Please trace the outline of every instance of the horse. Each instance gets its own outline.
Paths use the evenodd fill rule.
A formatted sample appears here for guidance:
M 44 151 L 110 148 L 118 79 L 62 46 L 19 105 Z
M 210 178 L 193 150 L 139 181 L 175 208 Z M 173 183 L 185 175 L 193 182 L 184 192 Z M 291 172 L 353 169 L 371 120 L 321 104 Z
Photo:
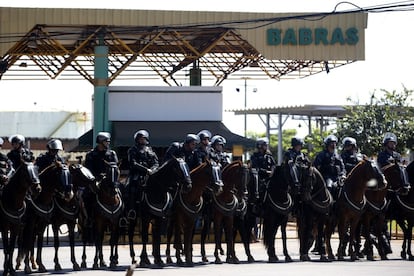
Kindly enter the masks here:
M 201 235 L 201 253 L 203 261 L 208 261 L 205 252 L 205 241 L 212 219 L 214 224 L 215 249 L 214 254 L 216 264 L 221 264 L 222 262 L 219 256 L 219 251 L 222 251 L 221 246 L 221 241 L 223 228 L 224 226 L 225 237 L 227 248 L 226 262 L 237 264 L 239 261 L 235 253 L 233 234 L 233 223 L 234 215 L 238 207 L 239 201 L 236 195 L 237 191 L 246 191 L 243 187 L 243 183 L 241 170 L 243 169 L 243 165 L 241 161 L 235 161 L 225 166 L 222 170 L 223 190 L 220 194 L 211 194 L 213 203 L 206 207 L 207 211 L 212 216 L 206 215 Z
M 288 216 L 292 209 L 293 205 L 293 201 L 289 191 L 289 182 L 284 171 L 284 166 L 276 166 L 274 172 L 268 181 L 264 196 L 262 205 L 263 207 L 263 242 L 267 251 L 269 263 L 274 263 L 278 261 L 278 258 L 275 251 L 275 238 L 279 225 L 281 228 L 283 251 L 286 262 L 291 262 L 292 260 L 288 253 L 287 246 L 287 240 L 286 229 L 288 220 Z
M 87 180 L 94 179 L 94 178 L 90 171 L 80 164 L 72 164 L 68 167 L 69 170 L 73 187 L 74 196 L 69 201 L 61 197 L 55 197 L 55 211 L 52 216 L 51 223 L 53 232 L 55 253 L 54 259 L 55 267 L 55 271 L 59 271 L 62 270 L 60 263 L 59 264 L 58 252 L 60 244 L 59 233 L 60 226 L 65 225 L 67 226 L 68 232 L 71 260 L 74 271 L 79 271 L 80 267 L 76 260 L 75 253 L 75 228 L 80 211 L 79 190 L 89 185 Z
M 93 217 L 93 232 L 95 236 L 94 242 L 95 246 L 95 255 L 92 268 L 97 269 L 100 267 L 106 267 L 106 264 L 103 259 L 103 242 L 106 228 L 108 228 L 110 232 L 110 238 L 109 242 L 110 246 L 110 268 L 113 269 L 118 265 L 118 254 L 117 250 L 119 235 L 119 220 L 123 210 L 123 201 L 118 188 L 118 183 L 120 171 L 116 163 L 114 162 L 105 162 L 106 166 L 106 171 L 102 178 L 93 189 L 95 195 L 92 197 Z
M 26 224 L 23 231 L 23 238 L 20 245 L 16 268 L 20 267 L 20 262 L 24 257 L 24 270 L 27 274 L 32 272 L 29 262 L 31 262 L 33 270 L 38 267 L 38 271 L 43 273 L 47 271 L 42 260 L 42 254 L 44 234 L 45 230 L 50 223 L 55 211 L 55 198 L 60 196 L 64 200 L 69 200 L 73 198 L 73 193 L 70 178 L 70 173 L 68 167 L 64 164 L 58 161 L 51 164 L 39 173 L 39 178 L 42 189 L 37 198 L 27 197 L 28 208 L 26 214 L 27 215 Z M 34 244 L 37 238 L 37 243 L 36 264 L 34 258 Z
M 320 261 L 327 261 L 325 250 L 323 246 L 324 226 L 326 223 L 333 203 L 333 199 L 320 172 L 314 167 L 309 164 L 302 164 L 298 166 L 298 173 L 300 184 L 297 196 L 295 194 L 295 211 L 297 218 L 298 234 L 300 245 L 300 261 L 310 261 L 309 252 L 311 246 L 314 240 L 316 239 L 317 249 L 320 255 Z M 313 228 L 316 228 L 317 232 L 316 238 L 313 235 Z
M 204 205 L 203 194 L 207 190 L 218 195 L 222 190 L 223 185 L 219 172 L 220 168 L 216 163 L 209 160 L 207 160 L 189 172 L 193 184 L 191 190 L 187 192 L 185 192 L 181 189 L 175 198 L 172 209 L 172 213 L 169 219 L 167 234 L 167 247 L 166 251 L 167 263 L 172 263 L 170 251 L 170 247 L 172 235 L 174 235 L 174 247 L 176 251 L 176 255 L 177 265 L 183 265 L 184 263 L 181 258 L 181 252 L 183 252 L 185 256 L 185 265 L 189 266 L 193 266 L 192 253 L 192 248 L 195 224 Z M 182 246 L 181 233 L 183 231 L 184 241 L 184 247 Z
M 164 263 L 161 258 L 160 246 L 161 240 L 161 228 L 167 217 L 170 213 L 173 199 L 180 187 L 185 192 L 191 191 L 192 183 L 190 173 L 187 163 L 181 158 L 177 158 L 173 157 L 167 161 L 151 174 L 149 175 L 146 183 L 144 189 L 138 197 L 137 212 L 141 218 L 142 248 L 140 258 L 140 266 L 143 267 L 149 266 L 151 263 L 148 257 L 147 248 L 149 233 L 149 226 L 152 220 L 152 254 L 154 258 L 154 264 L 163 267 Z M 129 226 L 128 232 L 129 240 L 130 254 L 133 264 L 135 264 L 135 254 L 133 246 L 133 238 L 136 221 L 131 220 Z
M 405 185 L 401 188 L 396 190 L 389 193 L 388 198 L 390 202 L 390 205 L 387 213 L 387 217 L 391 219 L 395 219 L 397 223 L 403 231 L 403 239 L 402 250 L 400 253 L 401 259 L 407 259 L 414 262 L 414 257 L 411 250 L 412 234 L 412 230 L 414 226 L 414 191 L 410 185 Z M 407 165 L 406 170 L 408 181 L 411 185 L 414 183 L 414 162 L 412 162 Z
M 334 205 L 334 215 L 338 222 L 339 243 L 337 257 L 338 255 L 338 260 L 344 260 L 345 251 L 345 247 L 347 243 L 347 230 L 349 226 L 349 254 L 352 262 L 358 259 L 355 242 L 356 236 L 357 235 L 356 230 L 362 214 L 366 206 L 366 201 L 365 192 L 370 187 L 374 187 L 381 189 L 385 187 L 387 181 L 378 181 L 379 170 L 375 163 L 365 157 L 351 170 L 340 189 L 337 201 Z M 325 239 L 328 258 L 331 260 L 335 259 L 334 255 L 333 255 L 330 241 L 335 225 L 327 224 L 325 231 Z
M 26 162 L 22 161 L 21 165 L 17 169 L 3 188 L 0 201 L 0 224 L 2 235 L 4 255 L 4 266 L 3 275 L 15 274 L 15 271 L 13 267 L 13 255 L 17 236 L 20 234 L 24 225 L 25 215 L 27 210 L 25 198 L 27 194 L 31 194 L 32 196 L 36 196 L 40 193 L 41 189 L 37 168 L 32 162 Z
M 236 237 L 237 232 L 239 232 L 245 251 L 247 258 L 247 262 L 251 263 L 255 261 L 255 260 L 251 253 L 250 248 L 250 243 L 253 236 L 253 232 L 257 223 L 256 219 L 260 214 L 256 214 L 256 204 L 259 198 L 258 183 L 258 171 L 254 168 L 244 166 L 246 167 L 243 170 L 241 175 L 243 178 L 244 185 L 247 189 L 247 191 L 239 191 L 238 196 L 239 204 L 236 210 L 234 218 L 234 232 L 233 236 Z

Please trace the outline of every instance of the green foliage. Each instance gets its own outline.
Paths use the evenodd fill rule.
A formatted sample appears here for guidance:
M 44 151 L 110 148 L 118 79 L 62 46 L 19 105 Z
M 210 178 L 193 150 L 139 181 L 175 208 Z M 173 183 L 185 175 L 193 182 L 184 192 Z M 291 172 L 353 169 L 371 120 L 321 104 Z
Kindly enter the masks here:
M 316 156 L 319 152 L 323 150 L 324 144 L 323 142 L 324 138 L 333 133 L 329 132 L 325 132 L 321 133 L 319 129 L 315 129 L 312 131 L 312 135 L 307 135 L 305 138 L 305 146 L 303 152 L 307 154 L 308 158 L 313 161 Z
M 378 92 L 371 93 L 370 101 L 366 104 L 362 105 L 349 99 L 347 100 L 354 105 L 348 107 L 350 112 L 346 117 L 337 121 L 337 127 L 338 136 L 341 139 L 347 136 L 354 137 L 357 141 L 361 152 L 369 156 L 374 156 L 381 150 L 383 137 L 386 132 L 392 132 L 398 137 L 397 151 L 404 152 L 408 148 L 413 148 L 414 144 L 413 138 L 411 137 L 414 130 L 414 124 L 412 120 L 414 113 L 414 109 L 408 105 L 412 98 L 413 90 L 409 90 L 404 87 L 401 92 L 393 91 L 387 91 L 383 89 Z

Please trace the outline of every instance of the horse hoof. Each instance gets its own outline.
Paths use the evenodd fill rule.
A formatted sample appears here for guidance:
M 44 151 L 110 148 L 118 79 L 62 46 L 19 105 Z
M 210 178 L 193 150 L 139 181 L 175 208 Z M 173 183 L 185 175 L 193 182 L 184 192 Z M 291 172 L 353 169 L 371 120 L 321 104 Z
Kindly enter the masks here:
M 409 255 L 408 261 L 409 260 L 410 261 L 414 261 L 414 256 L 413 255 Z
M 31 274 L 32 272 L 31 268 L 27 266 L 26 268 L 25 266 L 24 273 L 27 274 Z
M 248 256 L 248 260 L 247 258 L 248 263 L 252 263 L 255 262 L 255 258 L 254 260 L 253 256 Z
M 359 259 L 358 258 L 356 254 L 352 254 L 350 259 L 351 261 L 355 261 Z M 368 255 L 367 258 L 368 260 Z M 373 258 L 372 259 L 373 261 Z
M 222 249 L 219 250 L 220 254 L 220 255 L 224 255 L 224 250 Z
M 94 263 L 92 267 L 93 270 L 98 270 L 99 268 L 97 263 Z
M 300 261 L 311 261 L 311 258 L 308 256 L 310 255 L 304 254 L 300 256 Z
M 154 259 L 154 264 L 159 267 L 161 267 L 165 266 L 164 262 L 160 259 L 156 259 L 155 261 Z
M 86 262 L 82 262 L 81 264 L 81 268 L 84 269 L 88 268 L 87 267 Z
M 271 263 L 275 263 L 279 261 L 278 257 L 276 256 L 272 256 L 274 257 L 269 257 L 268 262 Z
M 323 262 L 331 262 L 331 261 L 326 255 L 322 254 L 320 257 L 320 261 Z
M 335 260 L 335 256 L 333 254 L 329 254 L 328 257 L 329 260 L 331 261 Z
M 106 268 L 107 266 L 105 262 L 106 261 L 101 261 L 99 266 L 102 268 Z
M 110 269 L 112 270 L 116 268 L 117 266 L 116 262 L 111 262 L 110 265 Z
M 384 256 L 381 256 L 381 260 L 388 260 L 388 258 L 385 254 Z
M 73 271 L 80 271 L 81 269 L 79 265 L 77 264 L 79 263 L 74 262 L 73 265 Z
M 407 260 L 407 256 L 405 252 L 403 251 L 401 251 L 401 255 L 400 253 L 401 258 L 405 260 L 406 258 Z
M 288 255 L 286 255 L 285 258 L 285 262 L 293 262 L 292 258 Z
M 173 264 L 172 258 L 171 257 L 167 257 L 166 259 L 166 263 L 169 264 Z
M 203 256 L 202 258 L 202 262 L 206 262 L 205 263 L 209 262 L 207 257 Z
M 222 261 L 218 258 L 216 258 L 215 263 L 216 264 L 222 264 Z
M 57 271 L 61 271 L 62 269 L 61 265 L 58 263 L 56 264 L 55 265 L 54 270 Z

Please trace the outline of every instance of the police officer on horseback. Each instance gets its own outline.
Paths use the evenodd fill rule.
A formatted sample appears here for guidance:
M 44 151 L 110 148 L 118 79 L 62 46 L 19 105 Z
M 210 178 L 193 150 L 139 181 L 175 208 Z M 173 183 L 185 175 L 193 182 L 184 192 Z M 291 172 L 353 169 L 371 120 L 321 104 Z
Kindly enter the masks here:
M 220 135 L 216 135 L 212 137 L 211 142 L 211 146 L 209 154 L 209 159 L 214 161 L 221 166 L 222 169 L 227 165 L 230 163 L 230 159 L 226 152 L 224 151 L 224 147 L 226 143 L 226 139 Z
M 343 149 L 341 153 L 341 157 L 343 161 L 345 168 L 347 176 L 353 168 L 363 159 L 363 156 L 358 150 L 356 139 L 352 137 L 347 137 L 343 138 L 342 143 Z
M 12 163 L 10 160 L 4 153 L 0 152 L 0 187 L 1 187 L 6 184 L 12 172 Z M 0 149 L 2 148 L 4 141 L 0 136 Z
M 190 170 L 194 169 L 201 163 L 195 150 L 197 145 L 200 141 L 200 137 L 195 134 L 187 134 L 185 139 L 183 143 L 173 142 L 167 150 L 164 158 L 164 162 L 165 162 L 174 157 L 179 158 L 183 158 L 187 164 Z
M 116 152 L 110 149 L 109 146 L 111 137 L 110 133 L 106 132 L 99 132 L 96 137 L 96 146 L 86 154 L 85 159 L 84 166 L 89 169 L 98 181 L 100 181 L 106 172 L 106 163 L 118 163 L 118 158 Z M 93 210 L 92 206 L 89 206 L 93 196 L 92 192 L 89 188 L 85 188 L 82 196 L 87 216 L 88 216 L 86 226 L 91 228 L 93 221 Z
M 29 149 L 25 147 L 25 138 L 23 135 L 17 134 L 10 137 L 9 136 L 9 141 L 12 145 L 12 149 L 8 152 L 7 157 L 9 158 L 13 165 L 12 165 L 14 170 L 15 170 L 20 166 L 22 161 L 29 162 L 33 162 L 34 158 L 33 154 Z
M 62 142 L 58 139 L 52 139 L 47 142 L 46 148 L 47 146 L 47 152 L 41 154 L 36 158 L 35 163 L 37 166 L 39 170 L 39 172 L 41 172 L 50 165 L 55 162 L 58 162 L 65 163 L 64 159 L 60 156 L 59 155 L 59 150 L 63 150 L 63 147 Z
M 306 155 L 301 151 L 303 147 L 304 143 L 303 139 L 297 137 L 293 137 L 291 140 L 291 148 L 290 148 L 285 152 L 284 157 L 284 164 L 288 166 L 289 170 L 293 183 L 294 187 L 298 190 L 300 186 L 299 179 L 299 177 L 298 166 L 310 164 L 310 162 Z
M 314 161 L 315 168 L 319 170 L 326 182 L 327 187 L 335 198 L 337 185 L 342 185 L 344 180 L 346 176 L 345 166 L 341 157 L 337 152 L 337 144 L 338 140 L 335 135 L 328 135 L 324 140 L 324 150 L 318 153 Z
M 264 137 L 265 138 L 258 138 L 256 141 L 256 150 L 251 157 L 250 161 L 251 167 L 258 171 L 259 183 L 259 205 L 264 199 L 264 194 L 266 190 L 267 186 L 267 181 L 273 174 L 276 167 L 276 163 L 268 147 L 269 142 L 268 138 Z
M 136 219 L 135 204 L 139 190 L 144 188 L 146 183 L 146 177 L 159 167 L 158 157 L 149 145 L 149 132 L 145 130 L 138 130 L 134 135 L 135 145 L 128 149 L 129 175 L 129 179 L 127 187 L 127 193 L 128 197 L 129 209 L 127 217 L 132 220 Z
M 207 130 L 202 130 L 197 134 L 200 140 L 200 142 L 196 150 L 197 155 L 200 163 L 202 163 L 206 161 L 209 157 L 210 146 L 211 132 Z

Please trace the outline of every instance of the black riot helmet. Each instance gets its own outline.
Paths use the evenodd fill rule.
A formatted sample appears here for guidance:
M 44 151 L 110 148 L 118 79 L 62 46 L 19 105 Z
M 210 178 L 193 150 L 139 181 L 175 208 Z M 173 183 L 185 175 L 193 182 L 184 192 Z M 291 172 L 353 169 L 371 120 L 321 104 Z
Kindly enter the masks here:
M 267 137 L 261 137 L 263 138 L 258 138 L 256 141 L 256 148 L 258 148 L 259 149 L 264 147 L 265 146 L 267 147 L 269 143 L 269 141 Z
M 224 146 L 226 143 L 226 139 L 223 137 L 219 135 L 216 135 L 212 137 L 211 142 L 212 145 L 219 144 Z
M 206 138 L 211 139 L 211 132 L 207 130 L 201 130 L 197 135 L 199 136 L 200 140 L 204 140 Z
M 96 137 L 96 143 L 99 144 L 103 143 L 104 142 L 110 142 L 111 136 L 111 134 L 107 132 L 99 132 L 97 136 Z
M 344 137 L 342 141 L 343 147 L 352 146 L 357 147 L 356 139 L 352 137 Z
M 197 143 L 201 142 L 200 141 L 200 139 L 198 135 L 194 134 L 187 134 L 187 135 L 184 142 L 187 144 L 188 144 L 194 141 Z
M 61 140 L 57 139 L 52 139 L 48 141 L 46 146 L 47 146 L 48 149 L 53 150 L 63 150 L 63 146 Z
M 299 145 L 303 146 L 304 142 L 303 139 L 297 137 L 293 137 L 291 140 L 291 146 L 294 147 Z
M 328 135 L 324 140 L 325 147 L 326 146 L 327 146 L 333 142 L 337 143 L 338 142 L 338 138 L 334 135 L 330 134 L 332 135 Z
M 137 142 L 140 137 L 144 137 L 146 140 L 148 144 L 149 142 L 149 132 L 145 130 L 138 130 L 134 135 L 134 141 Z
M 23 146 L 25 143 L 25 137 L 23 135 L 19 134 L 16 134 L 14 135 L 10 137 L 9 136 L 9 141 L 12 145 L 14 143 L 19 144 Z

